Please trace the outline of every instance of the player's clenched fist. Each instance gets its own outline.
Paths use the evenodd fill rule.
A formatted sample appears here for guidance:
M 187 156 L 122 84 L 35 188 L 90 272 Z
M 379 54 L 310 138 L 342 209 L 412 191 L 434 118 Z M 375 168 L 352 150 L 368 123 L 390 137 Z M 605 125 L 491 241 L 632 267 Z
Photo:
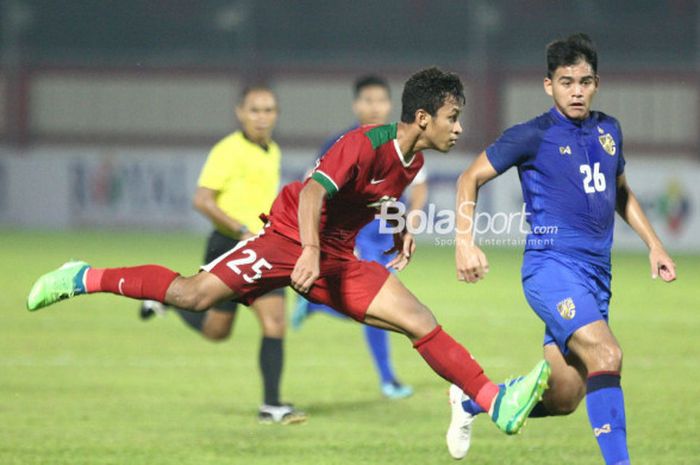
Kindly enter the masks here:
M 675 264 L 663 247 L 652 247 L 649 253 L 649 258 L 651 266 L 652 279 L 659 277 L 666 282 L 670 282 L 676 280 L 676 269 Z
M 294 269 L 290 277 L 292 286 L 296 290 L 302 293 L 307 293 L 320 274 L 319 259 L 320 261 L 320 250 L 318 246 L 304 246 L 301 254 L 295 265 Z
M 462 243 L 458 240 L 456 246 L 456 257 L 457 279 L 463 281 L 474 283 L 484 278 L 489 269 L 488 262 L 484 253 L 477 246 Z
M 386 254 L 397 253 L 397 256 L 386 265 L 387 268 L 393 268 L 398 271 L 403 270 L 408 264 L 416 248 L 414 237 L 408 233 L 398 233 L 394 235 L 394 247 L 391 249 L 384 252 Z

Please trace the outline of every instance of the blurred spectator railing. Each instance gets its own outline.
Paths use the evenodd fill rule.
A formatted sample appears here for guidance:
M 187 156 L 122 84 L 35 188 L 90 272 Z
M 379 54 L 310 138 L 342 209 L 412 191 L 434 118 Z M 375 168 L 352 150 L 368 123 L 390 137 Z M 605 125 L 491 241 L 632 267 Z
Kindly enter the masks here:
M 0 75 L 0 142 L 20 144 L 57 142 L 129 145 L 147 144 L 172 145 L 198 145 L 212 142 L 235 126 L 233 107 L 243 84 L 242 74 L 225 71 L 143 69 L 42 68 L 21 73 L 21 79 L 12 82 Z M 700 118 L 700 74 L 647 73 L 612 73 L 604 76 L 596 107 L 617 117 L 623 125 L 626 151 L 642 155 L 646 153 L 671 153 L 698 158 Z M 266 78 L 279 95 L 280 117 L 276 137 L 287 146 L 317 146 L 320 142 L 353 122 L 350 106 L 352 81 L 362 70 L 339 71 L 274 71 Z M 552 103 L 542 90 L 542 76 L 536 73 L 518 73 L 515 79 L 502 78 L 514 74 L 493 70 L 483 79 L 472 81 L 468 72 L 464 73 L 467 98 L 467 106 L 463 120 L 465 136 L 460 148 L 469 151 L 479 151 L 505 127 L 529 118 L 547 109 Z M 394 118 L 399 118 L 401 84 L 411 71 L 387 72 L 393 88 Z

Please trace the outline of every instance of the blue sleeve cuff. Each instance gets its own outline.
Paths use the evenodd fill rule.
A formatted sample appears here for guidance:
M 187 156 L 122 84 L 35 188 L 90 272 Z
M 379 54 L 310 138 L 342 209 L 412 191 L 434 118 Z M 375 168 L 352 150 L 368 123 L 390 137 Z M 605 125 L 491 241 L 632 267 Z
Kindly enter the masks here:
M 487 158 L 491 164 L 498 174 L 501 174 L 507 170 L 510 166 L 503 166 L 503 164 L 496 153 L 496 148 L 491 144 L 485 151 Z

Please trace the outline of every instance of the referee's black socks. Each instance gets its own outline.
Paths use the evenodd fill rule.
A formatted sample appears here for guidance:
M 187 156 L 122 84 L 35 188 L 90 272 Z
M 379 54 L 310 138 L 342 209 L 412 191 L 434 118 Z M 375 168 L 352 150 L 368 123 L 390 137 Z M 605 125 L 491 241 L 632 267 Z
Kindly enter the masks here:
M 259 357 L 259 364 L 262 375 L 264 388 L 264 402 L 266 405 L 277 406 L 281 405 L 279 397 L 279 389 L 283 364 L 283 339 L 267 337 L 263 337 L 261 343 Z

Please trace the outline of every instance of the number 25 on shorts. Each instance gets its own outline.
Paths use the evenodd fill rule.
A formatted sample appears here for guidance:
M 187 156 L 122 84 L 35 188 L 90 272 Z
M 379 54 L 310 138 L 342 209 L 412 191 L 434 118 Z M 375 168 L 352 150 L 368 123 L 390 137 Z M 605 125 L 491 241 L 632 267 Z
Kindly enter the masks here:
M 241 250 L 242 257 L 227 262 L 227 266 L 238 275 L 241 275 L 244 280 L 249 283 L 252 283 L 261 278 L 264 269 L 272 269 L 272 265 L 264 258 L 257 259 L 257 255 L 255 251 L 250 249 Z M 240 267 L 251 265 L 250 270 L 256 274 L 252 275 L 243 272 Z

